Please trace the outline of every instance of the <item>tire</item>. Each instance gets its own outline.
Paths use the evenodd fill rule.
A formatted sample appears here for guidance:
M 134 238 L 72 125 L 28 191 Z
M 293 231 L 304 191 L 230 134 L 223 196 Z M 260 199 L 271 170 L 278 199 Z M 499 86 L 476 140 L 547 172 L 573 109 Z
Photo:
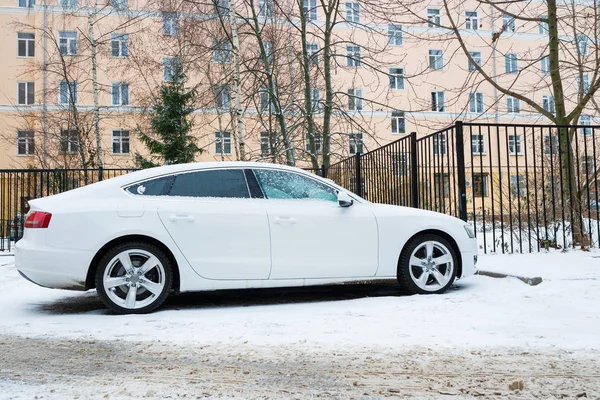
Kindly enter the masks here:
M 403 249 L 399 259 L 397 277 L 402 288 L 412 294 L 439 294 L 445 292 L 454 282 L 458 267 L 458 258 L 454 246 L 441 236 L 434 234 L 424 234 L 416 237 L 408 242 Z
M 141 314 L 150 312 L 160 306 L 166 299 L 172 286 L 173 278 L 172 266 L 166 254 L 155 246 L 144 242 L 126 242 L 110 249 L 100 260 L 96 273 L 95 279 L 97 291 L 104 304 L 110 309 L 120 314 Z

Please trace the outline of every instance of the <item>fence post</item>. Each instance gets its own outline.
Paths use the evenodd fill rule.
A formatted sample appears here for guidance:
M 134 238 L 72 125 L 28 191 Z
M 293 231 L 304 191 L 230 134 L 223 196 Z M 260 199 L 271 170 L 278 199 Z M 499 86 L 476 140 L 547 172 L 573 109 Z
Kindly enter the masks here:
M 100 167 L 98 169 L 98 181 L 102 181 L 103 179 L 103 169 L 104 168 Z
M 323 178 L 327 178 L 327 167 L 323 164 L 322 163 L 321 170 L 321 175 Z
M 357 151 L 355 155 L 355 186 L 356 184 L 354 193 L 362 197 L 362 189 L 361 168 L 361 153 Z
M 456 121 L 455 127 L 456 129 L 456 147 L 455 147 L 457 158 L 456 157 L 458 180 L 458 201 L 459 215 L 460 219 L 467 221 L 467 210 L 466 187 L 465 162 L 464 148 L 463 121 Z
M 417 147 L 417 132 L 410 132 L 410 140 L 411 154 L 410 165 L 411 187 L 411 207 L 415 208 L 419 208 L 418 184 Z

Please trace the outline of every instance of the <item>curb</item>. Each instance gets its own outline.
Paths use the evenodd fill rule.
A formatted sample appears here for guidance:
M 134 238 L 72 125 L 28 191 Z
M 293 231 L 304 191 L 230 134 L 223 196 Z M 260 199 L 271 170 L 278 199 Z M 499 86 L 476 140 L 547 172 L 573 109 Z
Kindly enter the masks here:
M 518 279 L 527 284 L 531 286 L 535 286 L 543 282 L 543 279 L 540 277 L 524 277 L 513 275 L 494 272 L 481 270 L 479 270 L 475 273 L 478 275 L 486 276 L 494 278 L 505 278 L 509 277 Z

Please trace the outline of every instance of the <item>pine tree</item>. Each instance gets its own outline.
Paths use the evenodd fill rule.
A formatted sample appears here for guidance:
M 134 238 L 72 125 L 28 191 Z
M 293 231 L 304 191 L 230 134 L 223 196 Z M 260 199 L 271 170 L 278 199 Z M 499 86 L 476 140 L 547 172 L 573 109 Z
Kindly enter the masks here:
M 151 112 L 151 133 L 145 133 L 140 129 L 136 130 L 142 143 L 147 147 L 151 154 L 149 160 L 136 153 L 135 158 L 136 165 L 141 168 L 147 168 L 160 165 L 161 160 L 164 165 L 194 162 L 196 154 L 201 154 L 203 150 L 197 146 L 196 139 L 191 134 L 193 123 L 191 116 L 194 110 L 193 106 L 197 93 L 195 88 L 186 90 L 184 86 L 184 76 L 181 68 L 176 68 L 172 79 L 161 86 L 159 96 Z

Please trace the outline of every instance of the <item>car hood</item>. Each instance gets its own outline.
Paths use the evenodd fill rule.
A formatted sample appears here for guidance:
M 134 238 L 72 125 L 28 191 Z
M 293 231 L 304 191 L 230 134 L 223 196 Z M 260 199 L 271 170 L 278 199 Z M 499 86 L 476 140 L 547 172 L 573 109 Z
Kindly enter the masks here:
M 408 217 L 406 216 L 424 218 L 456 223 L 465 224 L 465 222 L 458 218 L 445 214 L 433 211 L 409 207 L 392 205 L 371 203 L 377 216 L 401 216 Z

